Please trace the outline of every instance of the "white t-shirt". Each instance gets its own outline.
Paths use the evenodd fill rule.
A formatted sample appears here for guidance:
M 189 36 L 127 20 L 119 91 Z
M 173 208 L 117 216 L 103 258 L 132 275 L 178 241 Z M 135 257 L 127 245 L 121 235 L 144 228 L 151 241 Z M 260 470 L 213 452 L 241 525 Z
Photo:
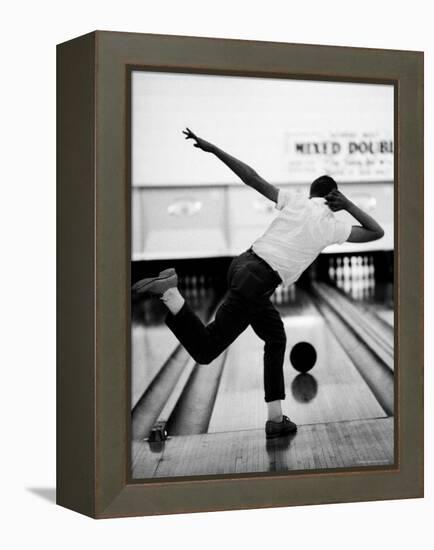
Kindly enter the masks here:
M 293 191 L 279 189 L 276 207 L 280 212 L 262 236 L 253 243 L 252 247 L 254 252 L 268 263 L 279 275 L 285 285 L 291 284 L 297 280 L 303 272 L 315 259 L 324 248 L 332 244 L 341 244 L 347 240 L 352 228 L 351 224 L 337 219 L 326 204 L 324 198 L 309 198 Z

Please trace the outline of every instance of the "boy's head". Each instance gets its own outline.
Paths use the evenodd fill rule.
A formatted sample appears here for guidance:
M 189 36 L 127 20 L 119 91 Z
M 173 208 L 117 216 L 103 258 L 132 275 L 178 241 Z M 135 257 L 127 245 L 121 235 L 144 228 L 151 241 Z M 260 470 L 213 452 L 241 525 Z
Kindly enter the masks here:
M 313 181 L 310 187 L 310 198 L 320 197 L 324 197 L 333 190 L 337 190 L 337 184 L 335 180 L 331 177 L 327 175 L 323 175 Z

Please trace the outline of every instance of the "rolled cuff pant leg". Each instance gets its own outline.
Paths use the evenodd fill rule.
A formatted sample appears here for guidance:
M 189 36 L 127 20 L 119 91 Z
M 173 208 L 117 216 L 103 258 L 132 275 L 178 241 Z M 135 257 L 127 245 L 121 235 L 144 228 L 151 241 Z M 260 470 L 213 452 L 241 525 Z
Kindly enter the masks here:
M 266 342 L 264 346 L 264 375 L 265 401 L 269 402 L 277 400 L 284 400 L 286 396 L 285 393 L 284 372 L 283 371 L 284 357 L 286 346 L 286 339 L 283 339 L 279 342 Z
M 264 341 L 264 358 L 263 356 L 265 401 L 267 402 L 285 399 L 285 392 L 284 373 L 283 369 L 286 346 L 286 335 L 283 323 L 279 314 L 269 300 L 262 309 L 255 311 L 254 315 L 251 321 L 251 325 L 257 336 Z

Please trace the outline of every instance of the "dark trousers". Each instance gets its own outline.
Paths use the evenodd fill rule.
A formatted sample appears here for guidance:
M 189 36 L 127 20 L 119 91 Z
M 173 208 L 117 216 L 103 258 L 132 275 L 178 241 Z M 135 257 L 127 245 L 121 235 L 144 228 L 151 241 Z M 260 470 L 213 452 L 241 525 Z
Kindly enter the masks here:
M 229 289 L 212 322 L 206 327 L 186 303 L 177 315 L 168 314 L 165 322 L 196 362 L 207 365 L 219 355 L 250 325 L 259 338 L 264 341 L 264 378 L 265 400 L 267 402 L 285 398 L 285 391 L 283 369 L 284 356 L 286 345 L 286 336 L 281 317 L 270 301 L 270 296 L 281 281 L 277 273 L 263 260 L 249 250 L 232 260 L 227 276 Z

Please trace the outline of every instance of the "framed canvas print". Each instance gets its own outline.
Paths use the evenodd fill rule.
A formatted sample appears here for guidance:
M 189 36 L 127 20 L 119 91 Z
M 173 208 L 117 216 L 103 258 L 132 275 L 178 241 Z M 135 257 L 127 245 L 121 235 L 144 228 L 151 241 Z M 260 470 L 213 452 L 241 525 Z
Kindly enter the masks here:
M 423 492 L 423 53 L 413 52 L 98 31 L 58 45 L 58 504 L 96 518 L 420 497 Z

